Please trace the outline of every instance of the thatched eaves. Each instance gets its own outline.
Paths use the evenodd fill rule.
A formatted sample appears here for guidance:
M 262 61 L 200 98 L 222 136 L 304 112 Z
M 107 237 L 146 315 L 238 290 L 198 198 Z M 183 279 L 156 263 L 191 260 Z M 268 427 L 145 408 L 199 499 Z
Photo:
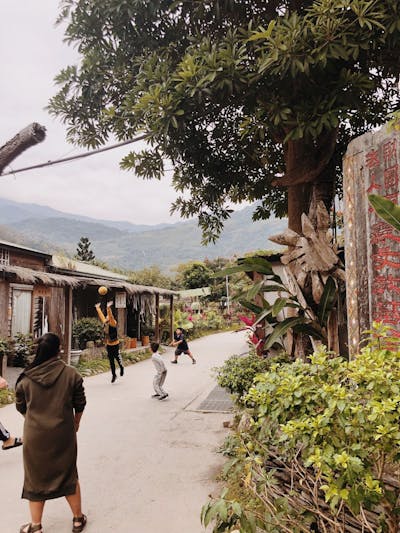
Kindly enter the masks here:
M 48 272 L 10 265 L 0 265 L 0 276 L 4 279 L 10 279 L 21 283 L 25 283 L 33 285 L 38 284 L 48 286 L 59 287 L 84 288 L 88 286 L 98 286 L 103 285 L 110 289 L 115 289 L 124 290 L 131 296 L 144 294 L 145 295 L 159 295 L 165 297 L 176 295 L 177 293 L 173 291 L 156 287 L 139 285 L 135 285 L 121 279 L 104 278 L 93 276 L 88 276 L 78 272 L 64 270 L 61 272 Z

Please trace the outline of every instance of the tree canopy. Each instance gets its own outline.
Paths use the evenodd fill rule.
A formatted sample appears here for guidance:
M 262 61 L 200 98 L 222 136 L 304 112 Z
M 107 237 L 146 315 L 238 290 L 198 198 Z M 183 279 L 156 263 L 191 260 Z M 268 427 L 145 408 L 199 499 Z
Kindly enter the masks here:
M 79 260 L 80 261 L 87 262 L 91 262 L 95 260 L 95 256 L 91 248 L 91 243 L 88 237 L 85 237 L 83 235 L 77 245 L 76 253 L 75 258 Z
M 148 132 L 148 149 L 129 153 L 121 163 L 122 168 L 134 170 L 141 177 L 162 179 L 166 159 L 174 167 L 173 184 L 180 194 L 171 208 L 185 217 L 197 215 L 206 241 L 216 237 L 230 213 L 230 205 L 243 201 L 262 200 L 255 213 L 256 218 L 288 214 L 290 227 L 299 230 L 301 213 L 307 209 L 311 197 L 323 199 L 328 206 L 340 184 L 341 158 L 350 139 L 383 122 L 389 113 L 398 107 L 397 81 L 400 70 L 400 7 L 397 0 L 63 0 L 60 21 L 66 22 L 66 41 L 77 47 L 82 56 L 81 64 L 64 69 L 56 78 L 61 87 L 50 103 L 49 110 L 67 123 L 69 140 L 82 146 L 93 147 L 105 143 L 111 136 L 123 141 L 132 138 L 139 132 Z

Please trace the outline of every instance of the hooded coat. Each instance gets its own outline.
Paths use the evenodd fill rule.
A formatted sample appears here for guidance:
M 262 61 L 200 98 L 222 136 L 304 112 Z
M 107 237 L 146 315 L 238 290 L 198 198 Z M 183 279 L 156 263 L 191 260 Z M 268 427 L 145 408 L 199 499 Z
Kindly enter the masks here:
M 77 454 L 77 446 L 74 413 L 84 411 L 86 401 L 82 378 L 75 369 L 66 365 L 61 359 L 52 359 L 25 371 L 16 388 L 16 409 L 25 416 L 23 453 L 24 461 L 24 484 L 22 497 L 32 501 L 42 501 L 68 495 L 75 494 L 78 477 L 76 464 Z

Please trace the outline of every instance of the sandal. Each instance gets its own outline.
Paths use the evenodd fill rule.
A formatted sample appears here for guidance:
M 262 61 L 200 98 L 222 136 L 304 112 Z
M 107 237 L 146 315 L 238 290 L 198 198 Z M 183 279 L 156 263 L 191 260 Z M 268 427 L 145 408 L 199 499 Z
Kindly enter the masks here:
M 81 517 L 74 517 L 73 520 L 73 525 L 72 532 L 74 533 L 78 533 L 82 532 L 85 527 L 87 523 L 87 516 L 83 514 L 82 515 Z M 77 526 L 74 524 L 78 523 L 79 525 Z
M 14 442 L 12 445 L 4 446 L 3 444 L 2 449 L 4 450 L 8 450 L 22 445 L 23 443 L 22 439 L 17 437 L 15 439 L 14 437 Z M 27 523 L 26 525 L 28 525 Z
M 20 533 L 43 533 L 42 525 L 41 524 L 33 525 L 31 524 L 33 523 L 28 523 L 20 527 Z

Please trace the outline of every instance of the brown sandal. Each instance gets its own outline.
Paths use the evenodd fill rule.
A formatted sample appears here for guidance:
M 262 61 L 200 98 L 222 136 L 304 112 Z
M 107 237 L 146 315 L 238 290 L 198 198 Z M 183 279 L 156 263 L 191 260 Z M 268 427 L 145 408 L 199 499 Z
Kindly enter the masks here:
M 20 527 L 20 533 L 43 533 L 42 525 L 41 524 L 33 525 L 31 524 L 33 523 L 28 523 Z
M 72 532 L 74 533 L 78 533 L 82 532 L 85 527 L 87 523 L 87 517 L 83 513 L 81 517 L 74 517 L 73 520 L 73 525 Z M 76 523 L 80 524 L 77 526 L 74 524 Z

